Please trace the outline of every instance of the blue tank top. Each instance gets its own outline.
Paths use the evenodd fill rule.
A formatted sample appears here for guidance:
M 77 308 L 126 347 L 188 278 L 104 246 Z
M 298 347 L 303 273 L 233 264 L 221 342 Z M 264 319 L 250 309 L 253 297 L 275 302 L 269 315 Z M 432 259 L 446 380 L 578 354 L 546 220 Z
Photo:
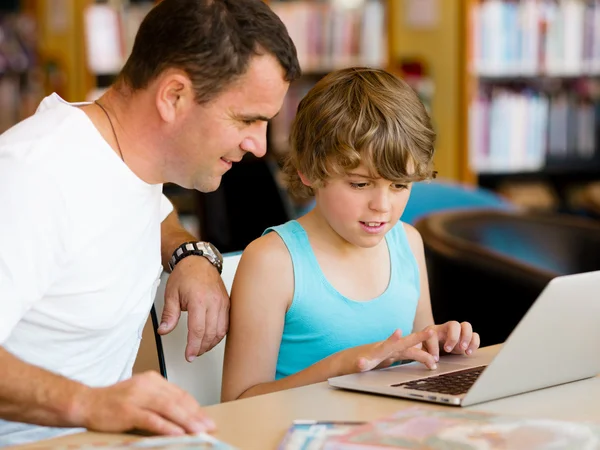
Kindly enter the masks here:
M 354 301 L 342 295 L 330 284 L 322 272 L 304 229 L 297 221 L 293 220 L 282 225 L 266 229 L 265 234 L 274 230 L 284 242 L 291 256 L 294 274 L 294 292 L 291 305 L 285 316 L 285 321 L 276 368 L 276 380 L 291 375 L 341 350 L 386 339 L 397 329 L 401 329 L 404 336 L 411 333 L 420 292 L 419 270 L 401 221 L 385 235 L 390 255 L 391 275 L 387 288 L 381 296 L 368 301 Z

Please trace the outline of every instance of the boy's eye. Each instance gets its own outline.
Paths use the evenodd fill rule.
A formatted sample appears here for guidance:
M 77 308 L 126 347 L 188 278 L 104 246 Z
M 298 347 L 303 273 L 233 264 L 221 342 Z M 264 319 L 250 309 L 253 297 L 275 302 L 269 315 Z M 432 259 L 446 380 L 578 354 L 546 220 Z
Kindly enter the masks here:
M 352 182 L 351 181 L 350 186 L 355 189 L 360 189 L 364 188 L 368 186 L 368 183 L 366 182 Z
M 405 184 L 396 183 L 393 185 L 394 189 L 399 190 L 403 190 L 408 188 L 408 186 L 409 185 Z

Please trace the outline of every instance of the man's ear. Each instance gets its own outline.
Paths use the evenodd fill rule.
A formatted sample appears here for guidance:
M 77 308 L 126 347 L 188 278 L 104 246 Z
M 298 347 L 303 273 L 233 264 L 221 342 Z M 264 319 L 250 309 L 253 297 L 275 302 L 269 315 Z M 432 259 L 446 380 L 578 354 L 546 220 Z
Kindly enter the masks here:
M 156 94 L 156 103 L 157 109 L 163 121 L 171 123 L 175 122 L 178 117 L 186 113 L 195 102 L 195 96 L 191 81 L 187 75 L 182 71 L 178 69 L 167 69 L 164 73 L 159 76 L 158 84 Z
M 312 187 L 312 182 L 301 172 L 299 171 L 297 172 L 301 181 L 304 185 L 308 187 Z

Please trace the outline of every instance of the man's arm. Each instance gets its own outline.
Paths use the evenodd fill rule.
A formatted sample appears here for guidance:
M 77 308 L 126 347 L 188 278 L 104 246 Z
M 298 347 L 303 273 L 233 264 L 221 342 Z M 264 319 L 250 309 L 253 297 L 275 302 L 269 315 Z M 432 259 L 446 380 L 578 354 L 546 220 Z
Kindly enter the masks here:
M 64 427 L 82 426 L 81 420 L 76 419 L 78 414 L 76 410 L 77 399 L 84 397 L 89 388 L 82 384 L 54 374 L 43 369 L 25 363 L 0 347 L 0 417 L 12 421 L 32 423 L 42 425 Z
M 171 257 L 178 246 L 186 242 L 195 242 L 199 240 L 186 230 L 179 221 L 177 211 L 174 209 L 163 221 L 161 225 L 161 254 L 162 264 L 165 271 L 169 271 L 168 263 Z
M 176 265 L 168 280 L 165 290 L 165 301 L 158 332 L 163 335 L 172 331 L 178 323 L 182 311 L 188 311 L 188 341 L 185 350 L 185 357 L 189 361 L 211 349 L 221 341 L 227 332 L 229 324 L 229 296 L 218 271 L 205 257 L 193 255 L 184 258 Z M 168 271 L 168 262 L 176 248 L 185 242 L 198 240 L 183 228 L 178 219 L 176 211 L 174 209 L 161 224 L 161 251 L 163 267 Z
M 105 388 L 92 388 L 24 362 L 0 347 L 0 417 L 7 420 L 48 426 L 67 427 L 83 427 L 93 430 L 111 432 L 121 432 L 135 429 L 144 430 L 160 434 L 179 434 L 209 430 L 214 428 L 214 423 L 207 418 L 200 407 L 188 393 L 169 383 L 156 372 L 149 372 L 135 376 L 127 380 Z

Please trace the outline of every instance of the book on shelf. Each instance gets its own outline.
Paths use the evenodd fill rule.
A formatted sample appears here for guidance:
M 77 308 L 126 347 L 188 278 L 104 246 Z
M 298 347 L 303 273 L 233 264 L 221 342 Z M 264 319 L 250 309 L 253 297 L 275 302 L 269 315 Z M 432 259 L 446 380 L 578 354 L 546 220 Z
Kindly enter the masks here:
M 432 408 L 419 406 L 402 410 L 394 414 L 351 429 L 345 434 L 328 438 L 320 450 L 372 450 L 397 449 L 458 450 L 532 450 L 551 449 L 555 450 L 586 449 L 600 449 L 600 424 L 503 415 L 456 408 Z
M 341 2 L 279 1 L 270 2 L 271 8 L 282 20 L 296 46 L 299 61 L 304 72 L 328 72 L 336 69 L 350 66 L 363 65 L 375 67 L 384 67 L 387 63 L 387 37 L 385 17 L 385 6 L 383 0 L 366 0 L 357 7 L 345 8 Z
M 90 72 L 96 75 L 109 75 L 118 73 L 130 54 L 137 31 L 143 19 L 154 5 L 152 1 L 126 4 L 122 1 L 114 3 L 91 3 L 84 12 L 85 35 L 87 65 Z

